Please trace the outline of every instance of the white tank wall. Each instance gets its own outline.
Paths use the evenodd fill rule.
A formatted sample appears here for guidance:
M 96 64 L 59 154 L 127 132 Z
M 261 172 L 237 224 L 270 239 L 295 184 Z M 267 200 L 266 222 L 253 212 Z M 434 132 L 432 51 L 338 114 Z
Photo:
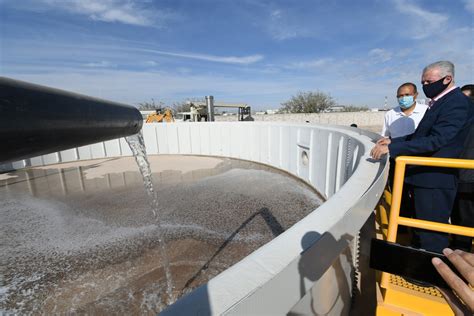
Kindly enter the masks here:
M 352 292 L 352 277 L 355 259 L 351 247 L 360 229 L 371 213 L 379 198 L 385 184 L 387 173 L 385 162 L 371 162 L 368 155 L 373 143 L 371 137 L 378 137 L 355 129 L 322 125 L 300 125 L 280 123 L 241 122 L 235 123 L 202 123 L 144 124 L 143 132 L 148 154 L 185 154 L 222 156 L 249 160 L 270 165 L 287 171 L 309 183 L 328 199 L 325 203 L 287 231 L 208 282 L 170 307 L 165 313 L 180 314 L 288 314 L 316 313 L 315 306 L 323 311 L 328 301 L 334 302 L 324 314 L 347 314 Z M 71 161 L 132 155 L 125 139 L 118 139 L 15 162 L 2 168 L 19 168 Z M 312 236 L 311 242 L 301 243 L 307 236 Z M 308 163 L 304 164 L 303 151 L 308 155 Z
M 296 125 L 280 123 L 229 123 L 209 123 L 145 124 L 143 130 L 144 137 L 148 154 L 185 154 L 222 156 L 249 160 L 266 164 L 285 170 L 299 177 L 312 185 L 326 197 L 332 196 L 345 182 L 350 176 L 357 165 L 357 161 L 361 155 L 361 143 L 357 138 L 349 136 L 346 131 L 322 126 Z M 31 166 L 39 166 L 64 162 L 124 156 L 131 156 L 131 152 L 125 139 L 117 139 L 27 159 L 3 166 L 3 169 L 16 169 Z M 304 150 L 308 153 L 309 163 L 304 166 L 301 155 Z

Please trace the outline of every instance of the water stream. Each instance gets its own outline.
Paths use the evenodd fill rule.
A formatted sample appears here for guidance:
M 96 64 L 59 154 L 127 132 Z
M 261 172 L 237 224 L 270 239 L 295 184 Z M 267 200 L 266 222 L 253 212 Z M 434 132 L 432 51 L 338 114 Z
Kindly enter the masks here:
M 173 293 L 173 283 L 169 260 L 167 253 L 164 237 L 160 227 L 159 208 L 157 195 L 153 185 L 151 168 L 146 154 L 146 150 L 142 133 L 141 131 L 134 135 L 126 137 L 126 140 L 132 150 L 133 154 L 143 178 L 143 180 L 146 192 L 151 202 L 151 207 L 156 223 L 158 227 L 157 232 L 158 243 L 160 248 L 160 253 L 166 281 L 166 293 L 165 304 L 168 305 L 172 304 L 175 300 Z

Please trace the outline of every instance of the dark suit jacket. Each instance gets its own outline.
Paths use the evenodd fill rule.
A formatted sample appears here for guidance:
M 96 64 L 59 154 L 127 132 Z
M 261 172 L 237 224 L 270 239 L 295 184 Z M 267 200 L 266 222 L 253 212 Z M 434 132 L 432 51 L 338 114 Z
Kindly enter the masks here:
M 426 113 L 413 134 L 400 138 L 393 139 L 389 147 L 390 157 L 395 158 L 398 156 L 405 155 L 450 158 L 459 158 L 467 135 L 473 112 L 468 100 L 458 87 L 435 102 L 432 106 Z M 430 188 L 443 188 L 456 189 L 458 169 L 431 167 L 423 167 L 417 166 L 407 168 L 405 181 L 410 184 L 421 187 Z
M 474 115 L 471 115 L 471 121 L 469 131 L 468 131 L 466 140 L 464 144 L 464 149 L 460 157 L 460 158 L 465 159 L 474 159 Z M 474 169 L 460 169 L 459 172 L 459 183 L 467 183 L 474 184 Z M 472 108 L 474 108 L 474 99 L 469 99 Z

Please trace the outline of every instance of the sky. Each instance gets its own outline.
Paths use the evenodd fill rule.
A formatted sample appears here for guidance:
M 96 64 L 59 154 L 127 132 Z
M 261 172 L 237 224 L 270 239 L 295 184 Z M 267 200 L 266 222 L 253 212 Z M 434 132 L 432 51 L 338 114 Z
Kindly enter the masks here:
M 396 106 L 396 88 L 404 82 L 414 82 L 421 89 L 420 79 L 423 66 L 439 60 L 451 60 L 456 66 L 455 82 L 460 86 L 474 83 L 474 0 L 301 0 L 295 1 L 233 0 L 0 0 L 0 75 L 134 105 L 154 99 L 168 105 L 190 98 L 200 98 L 213 94 L 215 101 L 247 103 L 257 110 L 276 108 L 300 91 L 319 91 L 330 94 L 338 104 L 375 107 L 383 107 L 386 95 L 390 106 Z

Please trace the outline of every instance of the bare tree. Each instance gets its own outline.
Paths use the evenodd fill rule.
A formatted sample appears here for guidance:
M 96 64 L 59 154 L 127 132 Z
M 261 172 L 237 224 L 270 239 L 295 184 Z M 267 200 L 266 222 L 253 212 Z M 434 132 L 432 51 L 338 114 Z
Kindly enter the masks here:
M 324 111 L 328 109 L 336 104 L 330 95 L 319 91 L 313 92 L 309 91 L 307 92 L 299 92 L 288 101 L 282 103 L 281 111 L 289 113 L 319 113 Z
M 161 101 L 155 102 L 155 101 L 152 97 L 151 102 L 146 101 L 144 102 L 138 103 L 138 109 L 141 110 L 155 110 L 159 108 L 163 108 L 165 105 L 165 103 Z

